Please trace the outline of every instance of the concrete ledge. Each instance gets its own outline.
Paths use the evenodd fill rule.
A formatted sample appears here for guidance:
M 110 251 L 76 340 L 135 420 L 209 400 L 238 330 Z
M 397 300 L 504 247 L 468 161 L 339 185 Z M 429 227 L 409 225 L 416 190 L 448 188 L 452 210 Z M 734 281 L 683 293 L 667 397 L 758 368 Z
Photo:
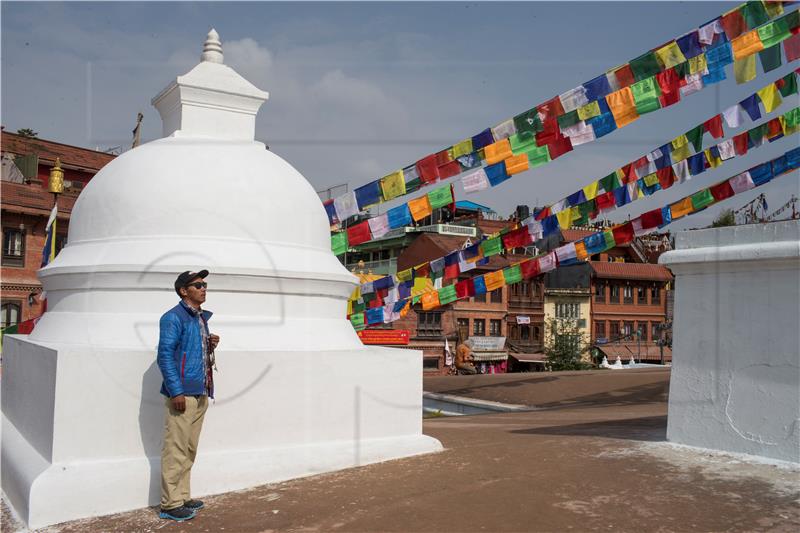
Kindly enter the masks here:
M 427 392 L 423 392 L 423 408 L 425 412 L 440 412 L 447 416 L 453 416 L 483 414 L 505 412 L 522 412 L 534 410 L 536 409 L 525 405 L 516 405 L 452 395 Z

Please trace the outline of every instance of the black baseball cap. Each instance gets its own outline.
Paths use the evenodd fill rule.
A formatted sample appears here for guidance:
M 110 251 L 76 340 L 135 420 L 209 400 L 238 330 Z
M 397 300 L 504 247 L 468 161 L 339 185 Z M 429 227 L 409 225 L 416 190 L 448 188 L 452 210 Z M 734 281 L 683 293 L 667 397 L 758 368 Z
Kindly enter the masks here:
M 180 274 L 175 281 L 174 286 L 175 292 L 180 296 L 179 289 L 187 286 L 192 280 L 199 278 L 203 279 L 207 277 L 210 271 L 204 269 L 197 272 L 186 271 Z

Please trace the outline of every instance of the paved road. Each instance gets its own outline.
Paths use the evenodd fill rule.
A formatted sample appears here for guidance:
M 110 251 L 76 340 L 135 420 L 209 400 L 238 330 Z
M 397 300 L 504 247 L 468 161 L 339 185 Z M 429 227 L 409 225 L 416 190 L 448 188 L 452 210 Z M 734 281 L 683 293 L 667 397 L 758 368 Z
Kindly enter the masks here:
M 770 465 L 742 463 L 728 458 L 677 448 L 665 443 L 668 370 L 649 370 L 426 378 L 426 390 L 547 408 L 520 413 L 429 419 L 424 422 L 425 432 L 443 441 L 445 452 L 390 462 L 208 498 L 208 507 L 189 523 L 176 524 L 158 520 L 152 508 L 119 515 L 65 524 L 50 531 L 75 532 L 99 531 L 384 532 L 652 531 L 800 531 L 798 472 Z

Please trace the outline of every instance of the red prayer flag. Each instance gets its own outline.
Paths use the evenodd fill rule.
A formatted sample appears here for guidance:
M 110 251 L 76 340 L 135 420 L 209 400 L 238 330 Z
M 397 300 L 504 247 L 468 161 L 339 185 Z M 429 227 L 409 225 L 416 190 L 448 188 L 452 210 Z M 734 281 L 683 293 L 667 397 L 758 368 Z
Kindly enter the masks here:
M 464 298 L 470 296 L 469 286 L 472 281 L 471 278 L 467 280 L 463 280 L 456 283 L 455 286 L 456 294 L 458 299 Z M 472 291 L 474 295 L 474 285 Z
M 443 166 L 452 161 L 452 159 L 449 150 L 445 149 L 435 154 L 436 158 L 436 163 L 439 167 Z
M 624 174 L 622 180 L 624 184 L 631 183 L 637 181 L 638 177 L 635 171 L 635 167 L 636 168 L 634 163 L 630 163 L 622 168 Z
M 710 191 L 712 195 L 716 201 L 720 201 L 730 197 L 735 194 L 728 180 L 727 180 L 719 184 L 710 187 Z
M 799 58 L 800 58 L 800 33 L 795 33 L 793 30 L 793 35 L 787 39 L 783 41 L 783 44 L 787 62 L 791 62 Z
M 504 248 L 509 249 L 525 247 L 533 242 L 527 227 L 521 227 L 502 236 L 502 240 Z
M 722 123 L 722 116 L 723 115 L 719 114 L 714 117 L 708 120 L 703 123 L 704 131 L 708 132 L 715 138 L 722 138 L 724 134 Z
M 525 261 L 520 264 L 521 275 L 525 279 L 531 278 L 537 276 L 540 272 L 540 268 L 538 259 L 530 259 Z
M 627 64 L 622 67 L 614 72 L 619 84 L 621 89 L 629 86 L 636 82 L 635 77 L 631 68 L 629 64 Z
M 661 90 L 661 95 L 659 99 L 662 107 L 666 107 L 674 104 L 680 101 L 680 82 L 679 77 L 674 68 L 671 68 L 656 74 L 656 80 Z
M 554 142 L 548 145 L 548 149 L 550 156 L 551 160 L 555 160 L 557 158 L 573 149 L 570 137 L 562 136 Z
M 551 121 L 557 121 L 557 118 L 565 113 L 559 97 L 555 97 L 550 100 L 537 106 L 537 110 L 543 123 Z
M 438 168 L 436 161 L 436 155 L 432 154 L 420 160 L 416 164 L 417 172 L 422 182 L 429 184 L 435 182 L 439 179 Z
M 556 119 L 549 119 L 543 122 L 543 130 L 535 135 L 536 143 L 539 147 L 548 145 L 556 141 L 561 135 Z
M 616 207 L 615 198 L 613 191 L 609 191 L 599 195 L 595 199 L 596 206 L 601 211 L 608 209 L 614 208 Z
M 731 40 L 749 30 L 748 29 L 746 22 L 739 9 L 738 8 L 723 16 L 721 22 L 724 30 L 729 40 Z
M 364 221 L 360 223 L 348 228 L 347 231 L 348 242 L 349 246 L 354 246 L 370 240 L 371 236 L 368 221 Z
M 675 175 L 672 166 L 668 166 L 657 170 L 657 175 L 659 183 L 662 189 L 666 189 L 672 186 L 675 180 Z
M 783 130 L 779 118 L 774 118 L 767 123 L 768 129 L 767 138 L 771 139 L 776 136 L 783 133 Z
M 619 245 L 625 244 L 633 241 L 634 237 L 634 231 L 632 223 L 629 221 L 622 225 L 616 227 L 612 229 L 612 233 L 616 244 Z
M 748 143 L 749 141 L 748 134 L 746 131 L 733 137 L 735 152 L 737 156 L 745 155 L 748 150 Z
M 454 264 L 446 266 L 444 270 L 444 280 L 457 278 L 460 272 L 458 263 L 454 263 Z
M 439 179 L 445 179 L 456 175 L 461 173 L 461 167 L 457 161 L 452 161 L 438 167 L 438 171 Z
M 663 222 L 663 218 L 661 208 L 657 208 L 650 211 L 644 213 L 639 217 L 641 221 L 642 227 L 643 229 L 647 229 L 661 225 Z
M 416 267 L 415 268 L 415 277 L 429 277 L 430 273 L 430 263 L 424 263 L 423 265 Z
M 539 212 L 538 212 L 535 218 L 538 221 L 540 221 L 549 216 L 550 216 L 550 207 L 546 207 Z

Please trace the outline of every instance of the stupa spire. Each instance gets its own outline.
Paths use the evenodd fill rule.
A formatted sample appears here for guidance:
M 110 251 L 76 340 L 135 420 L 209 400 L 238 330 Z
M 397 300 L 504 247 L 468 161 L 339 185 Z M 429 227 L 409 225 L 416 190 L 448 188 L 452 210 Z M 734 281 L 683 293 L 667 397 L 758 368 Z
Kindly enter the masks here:
M 219 35 L 214 28 L 211 28 L 204 43 L 203 50 L 201 57 L 201 61 L 222 64 L 224 63 L 224 56 L 222 50 L 222 44 L 220 40 Z

